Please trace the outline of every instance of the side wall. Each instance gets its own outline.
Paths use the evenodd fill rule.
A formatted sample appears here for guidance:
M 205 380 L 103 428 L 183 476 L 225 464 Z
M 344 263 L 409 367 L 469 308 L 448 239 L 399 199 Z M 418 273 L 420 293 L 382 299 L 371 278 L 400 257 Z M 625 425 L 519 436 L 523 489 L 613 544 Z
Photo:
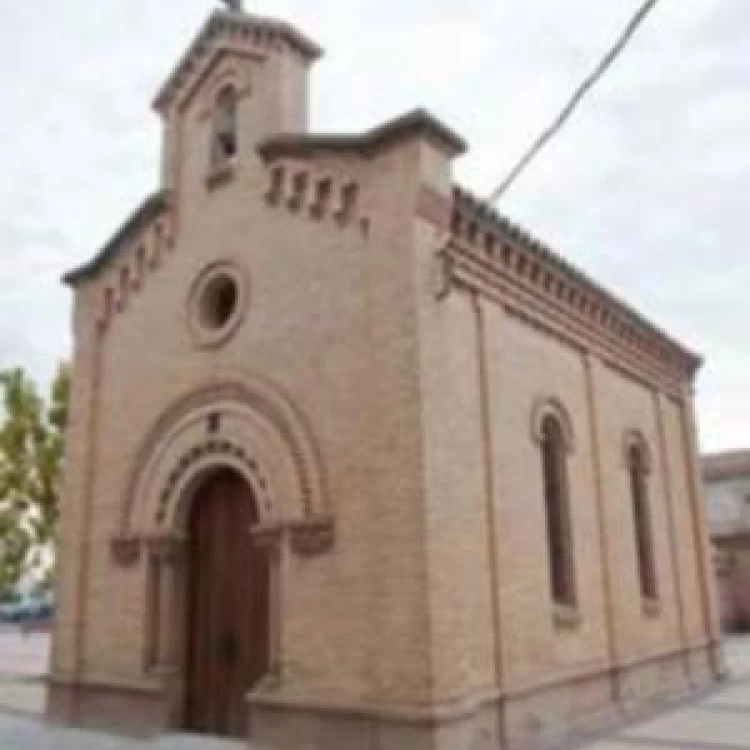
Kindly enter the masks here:
M 690 399 L 685 404 L 537 327 L 475 291 L 459 287 L 438 301 L 428 284 L 422 292 L 423 389 L 425 397 L 426 469 L 428 477 L 428 520 L 435 683 L 445 701 L 462 692 L 478 705 L 492 700 L 492 685 L 505 702 L 505 719 L 497 729 L 511 745 L 543 738 L 613 712 L 613 706 L 643 704 L 649 696 L 670 695 L 709 678 L 708 642 L 716 638 L 712 583 L 707 580 L 702 545 L 705 531 L 694 474 L 695 464 Z M 572 422 L 574 446 L 567 460 L 578 602 L 578 619 L 563 621 L 551 602 L 540 448 L 532 435 L 532 409 L 539 398 L 554 398 L 564 406 Z M 642 601 L 639 585 L 632 497 L 624 453 L 624 432 L 635 429 L 644 435 L 652 460 L 648 485 L 659 594 L 657 607 Z

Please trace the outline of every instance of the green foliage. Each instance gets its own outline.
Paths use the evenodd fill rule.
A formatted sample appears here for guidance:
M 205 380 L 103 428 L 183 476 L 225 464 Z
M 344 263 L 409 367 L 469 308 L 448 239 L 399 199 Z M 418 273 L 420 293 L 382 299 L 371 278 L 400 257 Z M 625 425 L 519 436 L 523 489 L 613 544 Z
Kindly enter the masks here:
M 61 365 L 51 386 L 49 396 L 45 403 L 32 379 L 20 367 L 0 372 L 0 553 L 0 594 L 13 588 L 26 573 L 39 568 L 46 548 L 49 554 L 55 538 L 59 512 L 59 481 L 63 458 L 63 434 L 67 419 L 69 388 L 69 373 L 66 366 Z

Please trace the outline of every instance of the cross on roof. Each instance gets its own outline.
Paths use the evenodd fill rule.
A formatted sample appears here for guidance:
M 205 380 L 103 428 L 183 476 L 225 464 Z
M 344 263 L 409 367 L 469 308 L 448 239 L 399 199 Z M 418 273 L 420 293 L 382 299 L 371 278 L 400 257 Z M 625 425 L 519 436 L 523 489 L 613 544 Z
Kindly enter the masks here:
M 237 12 L 243 12 L 243 0 L 220 0 L 225 4 L 226 4 L 230 11 Z

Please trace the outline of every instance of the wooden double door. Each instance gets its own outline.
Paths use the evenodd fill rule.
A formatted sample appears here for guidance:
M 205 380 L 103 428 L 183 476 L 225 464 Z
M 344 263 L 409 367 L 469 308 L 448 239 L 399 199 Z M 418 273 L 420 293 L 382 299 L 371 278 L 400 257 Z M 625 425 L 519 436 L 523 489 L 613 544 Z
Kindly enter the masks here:
M 257 518 L 252 490 L 238 474 L 227 469 L 212 474 L 199 489 L 192 502 L 189 520 L 189 554 L 187 570 L 186 687 L 185 723 L 188 730 L 208 734 L 235 737 L 247 736 L 245 694 L 270 668 L 270 568 L 268 552 L 253 543 L 250 528 Z

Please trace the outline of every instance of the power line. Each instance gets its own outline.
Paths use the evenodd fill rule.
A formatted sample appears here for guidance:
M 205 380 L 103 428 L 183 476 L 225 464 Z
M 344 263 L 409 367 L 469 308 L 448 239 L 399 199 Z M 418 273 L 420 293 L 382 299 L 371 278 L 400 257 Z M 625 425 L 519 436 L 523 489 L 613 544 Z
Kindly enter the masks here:
M 493 205 L 505 193 L 532 161 L 562 128 L 586 95 L 601 78 L 627 45 L 641 24 L 657 4 L 659 0 L 648 0 L 640 8 L 630 21 L 613 46 L 602 59 L 592 72 L 575 91 L 561 112 L 553 122 L 536 140 L 516 164 L 506 177 L 490 195 L 486 202 Z

